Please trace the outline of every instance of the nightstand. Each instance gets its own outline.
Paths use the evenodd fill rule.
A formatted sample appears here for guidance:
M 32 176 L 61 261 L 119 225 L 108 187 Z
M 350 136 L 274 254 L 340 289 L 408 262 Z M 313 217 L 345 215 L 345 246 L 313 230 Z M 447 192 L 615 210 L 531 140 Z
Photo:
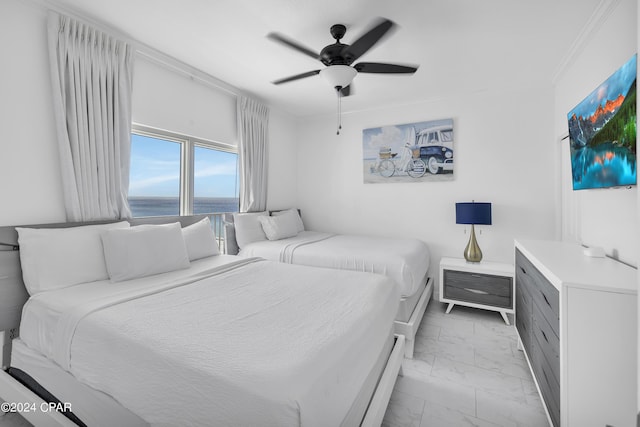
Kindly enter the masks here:
M 440 264 L 439 300 L 449 304 L 445 313 L 450 312 L 455 305 L 461 305 L 499 312 L 507 325 L 510 324 L 506 313 L 515 313 L 514 304 L 514 268 L 512 264 L 484 261 L 477 263 L 470 263 L 463 259 L 453 258 L 442 258 Z

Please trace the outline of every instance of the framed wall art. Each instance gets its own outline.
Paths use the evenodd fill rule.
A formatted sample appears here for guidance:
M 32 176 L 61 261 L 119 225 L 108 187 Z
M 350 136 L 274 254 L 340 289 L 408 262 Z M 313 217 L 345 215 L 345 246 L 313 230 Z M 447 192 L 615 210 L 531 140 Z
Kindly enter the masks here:
M 388 183 L 453 180 L 454 152 L 453 146 L 454 138 L 453 119 L 436 120 L 373 128 L 363 129 L 363 155 L 364 183 Z

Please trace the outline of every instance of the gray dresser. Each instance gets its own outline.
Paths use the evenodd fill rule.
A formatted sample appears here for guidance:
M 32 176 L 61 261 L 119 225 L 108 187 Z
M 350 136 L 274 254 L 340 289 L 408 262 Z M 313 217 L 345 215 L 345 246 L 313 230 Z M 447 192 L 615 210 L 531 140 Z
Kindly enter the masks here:
M 582 247 L 577 244 L 549 241 L 515 241 L 516 303 L 516 326 L 520 340 L 550 420 L 553 426 L 635 426 L 636 409 L 637 335 L 637 275 L 635 269 L 609 258 L 591 258 L 584 255 Z

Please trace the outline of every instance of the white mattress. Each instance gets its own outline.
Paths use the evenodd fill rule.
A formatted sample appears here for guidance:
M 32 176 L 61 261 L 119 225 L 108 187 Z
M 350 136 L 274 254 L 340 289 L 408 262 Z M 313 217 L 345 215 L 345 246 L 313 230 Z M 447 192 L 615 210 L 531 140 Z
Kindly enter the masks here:
M 378 275 L 295 266 L 220 255 L 195 264 L 190 269 L 121 283 L 96 282 L 36 295 L 25 304 L 20 337 L 30 347 L 50 357 L 82 383 L 108 394 L 126 408 L 152 425 L 243 425 L 312 426 L 339 425 L 344 419 L 385 344 L 399 301 L 399 290 L 388 278 Z
M 338 235 L 309 231 L 304 231 L 291 238 L 271 241 L 267 240 L 250 243 L 240 250 L 239 255 L 246 257 L 260 257 L 271 260 L 295 264 L 376 273 L 386 275 L 399 284 L 401 294 L 404 298 L 413 295 L 423 283 L 430 264 L 430 254 L 428 246 L 423 242 L 417 239 L 384 238 L 354 235 Z
M 122 406 L 111 397 L 84 384 L 78 383 L 72 375 L 62 369 L 55 363 L 38 352 L 26 346 L 21 339 L 14 339 L 12 343 L 11 366 L 26 373 L 60 401 L 70 403 L 73 414 L 88 426 L 94 426 L 105 425 L 135 427 L 148 427 L 146 422 Z
M 109 296 L 127 293 L 133 287 L 152 287 L 202 273 L 208 270 L 236 261 L 236 256 L 220 255 L 191 262 L 191 267 L 187 270 L 179 270 L 159 275 L 155 275 L 133 280 L 112 283 L 108 280 L 82 284 L 60 289 L 53 292 L 40 293 L 30 297 L 24 306 L 20 327 L 20 338 L 29 346 L 53 360 L 56 341 L 56 328 L 53 327 L 64 313 L 76 307 L 82 307 L 92 301 L 98 301 Z
M 425 278 L 422 284 L 418 287 L 416 291 L 413 295 L 402 298 L 400 302 L 398 311 L 396 315 L 396 320 L 402 322 L 408 322 L 413 312 L 416 307 L 419 300 L 423 293 L 427 283 L 427 278 Z M 408 340 L 411 337 L 407 337 Z

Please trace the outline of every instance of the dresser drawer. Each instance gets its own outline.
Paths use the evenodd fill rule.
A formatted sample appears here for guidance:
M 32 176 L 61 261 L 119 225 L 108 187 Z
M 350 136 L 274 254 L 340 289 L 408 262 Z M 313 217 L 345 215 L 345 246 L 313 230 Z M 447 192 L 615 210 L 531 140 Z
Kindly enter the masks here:
M 532 303 L 531 288 L 527 286 L 525 281 L 521 280 L 520 274 L 516 274 L 516 302 L 521 306 L 526 307 L 531 314 Z
M 520 288 L 526 288 L 530 293 L 534 287 L 535 289 L 535 283 L 533 279 L 530 275 L 525 273 L 529 269 L 527 265 L 523 266 L 523 261 L 522 263 L 521 258 L 525 258 L 518 252 L 516 254 L 516 264 L 515 271 L 516 285 Z
M 532 306 L 531 301 L 531 297 L 527 288 L 521 286 L 519 282 L 516 282 L 516 306 L 515 317 L 516 327 L 523 345 L 529 352 L 530 343 L 532 334 L 531 329 L 531 323 L 532 319 L 531 312 Z
M 559 335 L 559 292 L 531 263 L 526 257 L 516 250 L 516 276 L 520 282 L 529 289 L 534 303 L 538 305 L 542 313 L 556 334 Z
M 443 270 L 444 290 L 444 297 L 457 300 L 496 307 L 509 308 L 513 308 L 512 282 L 512 278 L 508 277 L 460 271 Z
M 560 342 L 558 337 L 553 331 L 547 321 L 543 317 L 538 307 L 534 304 L 533 311 L 532 333 L 540 348 L 542 354 L 546 360 L 549 367 L 557 383 L 559 383 L 560 379 Z
M 532 345 L 530 356 L 533 372 L 535 376 L 543 398 L 552 420 L 554 427 L 560 427 L 560 387 L 551 373 L 542 353 L 537 345 Z
M 538 307 L 542 316 L 548 323 L 556 335 L 559 336 L 559 315 L 557 309 L 559 302 L 559 293 L 555 288 L 549 287 L 546 288 L 540 287 L 532 292 L 533 305 Z

